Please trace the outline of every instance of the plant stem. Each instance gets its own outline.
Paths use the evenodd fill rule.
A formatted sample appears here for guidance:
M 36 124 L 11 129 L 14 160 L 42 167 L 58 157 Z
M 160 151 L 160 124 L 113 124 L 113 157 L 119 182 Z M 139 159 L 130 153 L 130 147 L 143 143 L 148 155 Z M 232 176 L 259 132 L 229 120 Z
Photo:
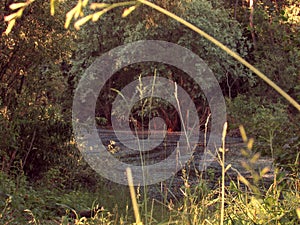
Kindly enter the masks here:
M 223 225 L 224 219 L 224 214 L 225 208 L 224 210 L 225 200 L 225 171 L 226 173 L 225 164 L 225 150 L 226 152 L 225 146 L 225 142 L 227 126 L 227 121 L 224 125 L 223 129 L 222 138 L 222 149 L 221 147 L 222 155 L 221 165 L 222 169 L 222 176 L 221 193 L 221 212 L 220 225 Z
M 126 171 L 128 182 L 129 187 L 130 191 L 131 198 L 133 206 L 134 213 L 136 221 L 136 223 L 137 225 L 141 224 L 141 220 L 140 218 L 138 206 L 136 198 L 136 196 L 134 188 L 132 175 L 131 170 L 130 168 L 127 168 Z

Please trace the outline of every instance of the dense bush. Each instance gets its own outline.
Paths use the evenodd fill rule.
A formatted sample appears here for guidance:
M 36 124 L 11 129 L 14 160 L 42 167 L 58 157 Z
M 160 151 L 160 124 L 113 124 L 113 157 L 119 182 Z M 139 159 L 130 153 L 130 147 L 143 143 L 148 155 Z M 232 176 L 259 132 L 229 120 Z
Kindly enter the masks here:
M 241 125 L 245 126 L 249 135 L 255 138 L 255 150 L 264 154 L 266 154 L 272 157 L 282 164 L 293 164 L 297 158 L 297 153 L 299 153 L 300 130 L 297 124 L 298 116 L 289 115 L 287 111 L 287 106 L 280 103 L 270 103 L 261 97 L 247 97 L 243 95 L 239 95 L 234 100 L 228 100 L 229 121 L 231 122 L 232 129 L 234 129 Z M 299 164 L 299 161 L 295 163 Z

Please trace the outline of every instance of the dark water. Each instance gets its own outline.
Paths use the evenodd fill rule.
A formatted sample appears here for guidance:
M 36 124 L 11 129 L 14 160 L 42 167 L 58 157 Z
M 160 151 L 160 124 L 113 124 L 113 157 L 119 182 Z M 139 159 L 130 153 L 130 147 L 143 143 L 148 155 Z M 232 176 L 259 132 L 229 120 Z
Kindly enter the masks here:
M 145 165 L 149 165 L 157 163 L 165 159 L 178 149 L 182 149 L 186 148 L 180 138 L 185 135 L 181 132 L 164 133 L 157 131 L 157 133 L 153 133 L 149 138 L 149 133 L 145 132 L 139 132 L 136 136 L 131 133 L 120 131 L 116 132 L 112 130 L 104 129 L 98 129 L 98 138 L 106 148 L 106 149 L 113 157 L 126 164 L 131 165 L 141 165 L 141 161 Z M 191 138 L 190 142 L 194 143 L 191 156 L 190 164 L 187 166 L 193 165 L 193 169 L 189 169 L 189 178 L 191 183 L 196 185 L 198 181 L 197 174 L 203 164 L 204 147 L 211 137 L 207 134 L 206 141 L 204 133 L 200 133 L 198 137 Z M 228 170 L 227 175 L 237 178 L 237 171 L 246 176 L 248 175 L 247 171 L 243 170 L 241 163 L 243 160 L 240 151 L 241 147 L 243 144 L 241 138 L 236 138 L 228 137 L 226 140 L 226 146 L 229 150 L 226 157 L 226 164 L 232 164 L 232 169 Z M 219 163 L 214 156 L 213 160 L 210 158 L 206 170 L 202 170 L 204 175 L 204 179 L 207 179 L 212 188 L 219 182 L 218 180 L 221 175 L 221 168 Z M 170 191 L 177 196 L 181 195 L 179 188 L 183 184 L 181 170 L 165 181 Z M 262 158 L 256 162 L 258 171 L 266 166 L 271 166 L 272 162 L 269 158 Z M 150 185 L 149 188 L 151 195 L 157 198 L 161 197 L 161 191 L 157 191 L 161 184 L 154 185 Z M 93 151 L 88 152 L 88 154 L 93 154 Z M 131 148 L 131 146 L 135 146 L 135 148 Z M 117 137 L 122 137 L 121 140 Z M 231 177 L 228 181 L 230 182 Z
M 187 144 L 179 138 L 185 139 L 185 136 L 183 132 L 166 132 L 164 137 L 163 131 L 157 131 L 156 135 L 149 136 L 148 132 L 140 132 L 136 135 L 132 133 L 121 133 L 125 140 L 119 140 L 116 134 L 121 132 L 119 131 L 115 133 L 113 130 L 109 130 L 99 129 L 98 131 L 102 144 L 107 147 L 107 150 L 112 152 L 115 158 L 117 158 L 121 161 L 130 164 L 141 165 L 141 157 L 146 165 L 153 164 L 165 159 L 171 154 L 179 148 L 186 148 Z M 206 135 L 206 142 L 204 133 L 200 133 L 199 137 L 191 137 L 189 141 L 194 145 L 189 147 L 193 151 L 192 156 L 196 159 L 200 158 L 204 151 L 204 146 L 209 140 L 209 134 Z M 225 139 L 227 144 L 242 143 L 242 140 L 239 138 L 230 138 Z M 139 145 L 138 149 L 133 149 L 129 147 L 133 145 Z M 150 145 L 154 143 L 154 147 Z M 112 151 L 110 148 L 116 149 Z M 148 140 L 150 144 L 146 142 Z M 162 137 L 164 139 L 161 141 Z M 113 144 L 110 142 L 113 141 Z

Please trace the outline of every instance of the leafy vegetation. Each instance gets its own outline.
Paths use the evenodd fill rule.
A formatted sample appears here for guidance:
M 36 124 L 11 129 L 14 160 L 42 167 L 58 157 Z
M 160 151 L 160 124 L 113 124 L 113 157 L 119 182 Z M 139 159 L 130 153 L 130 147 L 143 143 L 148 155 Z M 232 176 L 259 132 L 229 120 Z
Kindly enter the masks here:
M 238 127 L 243 124 L 250 136 L 255 139 L 254 144 L 241 132 L 246 146 L 243 151 L 245 168 L 251 175 L 251 179 L 239 175 L 228 184 L 223 183 L 228 169 L 224 166 L 225 146 L 221 148 L 220 165 L 223 174 L 219 179 L 220 185 L 212 189 L 200 174 L 197 184 L 192 183 L 187 172 L 182 170 L 182 198 L 173 200 L 165 197 L 162 202 L 149 198 L 137 188 L 137 198 L 142 224 L 221 224 L 255 224 L 297 224 L 300 220 L 300 182 L 299 178 L 300 148 L 299 112 L 272 89 L 240 63 L 210 42 L 176 21 L 142 4 L 146 1 L 119 2 L 107 1 L 96 1 L 89 6 L 87 1 L 53 1 L 47 2 L 30 0 L 25 2 L 1 0 L 0 19 L 8 23 L 0 23 L 0 60 L 0 224 L 130 224 L 137 222 L 128 188 L 103 179 L 90 169 L 76 148 L 72 132 L 71 118 L 72 98 L 78 81 L 88 66 L 99 56 L 111 49 L 120 45 L 143 39 L 165 40 L 188 48 L 204 59 L 216 76 L 227 99 L 229 132 L 239 134 Z M 265 74 L 296 100 L 300 102 L 300 43 L 299 2 L 295 0 L 275 1 L 256 1 L 250 6 L 251 1 L 199 0 L 189 0 L 173 1 L 159 0 L 155 3 L 178 15 L 232 49 Z M 192 96 L 204 124 L 209 113 L 206 100 L 198 86 L 181 71 L 171 66 L 153 63 L 144 63 L 124 68 L 113 75 L 99 95 L 95 115 L 99 126 L 110 127 L 111 105 L 119 90 L 134 79 L 152 74 L 174 80 Z M 175 109 L 159 99 L 144 108 L 138 107 L 131 111 L 138 122 L 146 121 L 155 116 L 163 116 L 171 130 L 181 130 Z M 267 168 L 257 172 L 251 169 L 257 158 L 257 152 L 273 158 L 276 164 L 272 184 L 262 185 Z M 75 29 L 69 27 L 74 23 Z M 149 112 L 141 115 L 141 111 Z

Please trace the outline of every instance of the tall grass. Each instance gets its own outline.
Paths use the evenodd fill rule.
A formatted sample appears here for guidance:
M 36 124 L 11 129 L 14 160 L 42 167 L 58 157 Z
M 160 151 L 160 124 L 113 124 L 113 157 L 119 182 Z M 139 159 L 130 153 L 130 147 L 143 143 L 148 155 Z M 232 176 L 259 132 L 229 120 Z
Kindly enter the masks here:
M 245 129 L 241 126 L 240 131 L 244 144 L 244 148 L 240 149 L 243 156 L 241 163 L 244 168 L 250 175 L 247 179 L 242 172 L 235 169 L 230 164 L 226 166 L 226 152 L 232 150 L 226 148 L 225 140 L 227 128 L 227 124 L 225 122 L 222 135 L 222 145 L 218 150 L 217 158 L 221 169 L 221 176 L 219 179 L 219 187 L 215 189 L 209 189 L 206 180 L 203 179 L 203 174 L 197 173 L 197 184 L 191 183 L 191 178 L 186 168 L 182 170 L 182 179 L 183 185 L 179 187 L 183 197 L 175 201 L 171 198 L 168 199 L 169 188 L 166 182 L 164 183 L 166 191 L 161 193 L 164 198 L 163 202 L 153 199 L 148 198 L 148 193 L 144 193 L 145 197 L 141 199 L 136 195 L 133 183 L 130 169 L 127 170 L 127 174 L 132 205 L 127 205 L 126 215 L 122 217 L 111 217 L 111 214 L 104 214 L 99 210 L 92 218 L 83 220 L 78 218 L 76 224 L 154 224 L 218 224 L 222 225 L 227 224 L 285 224 L 290 225 L 300 223 L 300 183 L 299 174 L 296 174 L 292 177 L 282 175 L 279 169 L 275 169 L 273 173 L 273 181 L 267 186 L 263 185 L 264 177 L 271 169 L 266 167 L 259 170 L 255 169 L 255 164 L 261 155 L 252 150 L 253 146 L 254 140 L 246 135 Z M 236 177 L 230 177 L 230 183 L 226 185 L 227 172 L 231 170 L 235 171 Z M 144 186 L 144 192 L 147 192 L 147 186 Z
M 250 176 L 245 178 L 240 171 L 236 171 L 236 177 L 231 177 L 229 184 L 224 181 L 229 178 L 226 172 L 235 168 L 225 166 L 226 152 L 233 149 L 226 149 L 224 138 L 218 157 L 222 171 L 219 187 L 212 189 L 208 188 L 207 181 L 203 179 L 202 174 L 198 174 L 197 183 L 191 183 L 192 180 L 187 170 L 182 170 L 182 178 L 183 184 L 180 188 L 182 196 L 176 200 L 166 197 L 163 202 L 148 198 L 140 198 L 135 193 L 131 182 L 130 189 L 124 188 L 121 192 L 120 187 L 115 189 L 113 198 L 119 199 L 127 193 L 131 195 L 131 203 L 124 204 L 120 203 L 113 208 L 108 208 L 102 204 L 102 209 L 94 204 L 89 203 L 85 200 L 95 198 L 95 194 L 78 190 L 72 194 L 59 194 L 53 190 L 34 190 L 25 184 L 16 189 L 9 179 L 0 174 L 1 178 L 1 189 L 6 195 L 0 193 L 0 224 L 61 224 L 66 225 L 71 224 L 82 225 L 101 224 L 105 225 L 118 224 L 199 224 L 271 224 L 281 224 L 294 225 L 300 223 L 300 184 L 299 173 L 291 176 L 284 175 L 282 170 L 274 168 L 273 179 L 268 185 L 264 185 L 264 177 L 270 168 L 255 169 L 254 166 L 259 157 L 253 149 L 253 139 L 248 138 L 242 127 L 241 132 L 246 146 L 241 150 L 244 156 L 241 160 L 243 166 Z M 80 216 L 80 212 L 75 210 L 76 219 L 70 218 L 70 209 L 65 206 L 65 214 L 60 217 L 54 217 L 51 201 L 64 203 L 78 202 L 90 204 L 93 212 L 90 218 Z M 100 203 L 108 202 L 104 192 L 101 197 Z M 47 220 L 40 214 L 51 215 Z M 147 205 L 143 202 L 147 200 L 148 210 L 141 208 Z M 25 204 L 22 212 L 19 204 Z M 4 189 L 10 185 L 10 189 Z M 27 203 L 23 202 L 26 198 Z
M 189 176 L 185 168 L 182 172 L 183 185 L 180 189 L 184 196 L 178 202 L 174 202 L 170 199 L 164 203 L 152 200 L 150 214 L 140 218 L 136 215 L 136 224 L 286 224 L 290 225 L 300 223 L 300 218 L 299 214 L 300 206 L 300 195 L 299 178 L 284 177 L 280 175 L 279 169 L 275 169 L 273 175 L 273 182 L 267 187 L 262 186 L 263 177 L 269 170 L 269 168 L 264 168 L 260 171 L 256 171 L 253 167 L 259 156 L 252 151 L 253 140 L 247 138 L 243 128 L 241 126 L 241 131 L 245 144 L 245 149 L 241 149 L 245 157 L 242 163 L 246 170 L 251 174 L 250 178 L 246 178 L 237 170 L 237 179 L 232 179 L 229 185 L 225 185 L 226 172 L 231 169 L 230 165 L 225 166 L 225 159 L 226 151 L 231 151 L 225 148 L 225 143 L 226 125 L 224 125 L 223 139 L 223 143 L 219 150 L 218 158 L 222 172 L 220 179 L 220 189 L 209 190 L 204 180 L 200 177 L 196 185 L 191 185 Z M 164 207 L 165 211 L 164 220 L 158 221 L 155 212 L 155 207 Z M 139 214 L 137 206 L 135 210 L 135 215 Z M 136 201 L 134 195 L 132 195 L 132 202 Z

